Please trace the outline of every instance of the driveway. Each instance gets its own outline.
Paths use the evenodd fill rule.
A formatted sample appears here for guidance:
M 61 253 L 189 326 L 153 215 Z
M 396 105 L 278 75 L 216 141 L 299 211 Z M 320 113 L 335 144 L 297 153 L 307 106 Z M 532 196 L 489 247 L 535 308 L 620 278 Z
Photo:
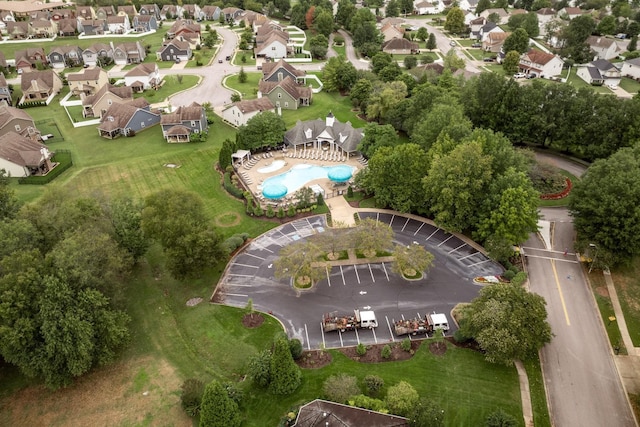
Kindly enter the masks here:
M 473 283 L 473 277 L 500 274 L 503 269 L 487 258 L 476 246 L 425 221 L 389 213 L 371 212 L 360 212 L 361 217 L 373 218 L 392 226 L 397 243 L 408 245 L 417 242 L 435 255 L 434 266 L 423 280 L 407 281 L 391 271 L 391 263 L 373 263 L 333 267 L 321 281 L 308 291 L 295 291 L 288 280 L 276 280 L 273 275 L 273 265 L 282 247 L 326 230 L 325 216 L 316 216 L 295 221 L 271 230 L 253 241 L 230 262 L 216 290 L 215 299 L 230 306 L 245 307 L 250 297 L 256 309 L 271 313 L 283 323 L 289 336 L 299 338 L 307 349 L 328 348 L 397 341 L 405 337 L 395 337 L 391 330 L 395 320 L 412 318 L 434 312 L 447 313 L 452 334 L 456 328 L 450 316 L 451 309 L 459 302 L 467 302 L 476 297 L 481 286 Z M 321 326 L 322 314 L 330 312 L 350 313 L 357 308 L 374 310 L 380 326 L 374 330 L 323 333 Z

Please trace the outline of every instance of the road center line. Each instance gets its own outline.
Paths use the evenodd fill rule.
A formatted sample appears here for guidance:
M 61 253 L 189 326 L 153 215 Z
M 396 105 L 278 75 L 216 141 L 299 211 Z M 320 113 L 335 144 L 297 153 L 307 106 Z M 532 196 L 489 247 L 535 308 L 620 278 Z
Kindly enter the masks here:
M 561 286 L 559 280 L 555 264 L 555 260 L 552 259 L 551 262 L 552 268 L 557 286 L 558 291 L 560 296 L 560 300 L 564 311 L 567 324 L 568 325 L 570 326 L 570 322 L 565 302 Z

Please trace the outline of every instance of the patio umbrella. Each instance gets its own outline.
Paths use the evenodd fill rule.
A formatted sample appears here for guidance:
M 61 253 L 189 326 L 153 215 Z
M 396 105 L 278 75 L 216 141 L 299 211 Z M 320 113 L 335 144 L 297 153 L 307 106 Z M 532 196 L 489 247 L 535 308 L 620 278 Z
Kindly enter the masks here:
M 272 184 L 274 185 L 269 185 L 264 188 L 262 192 L 265 198 L 272 199 L 279 199 L 285 196 L 289 192 L 286 186 L 279 184 Z
M 337 166 L 331 168 L 328 173 L 328 178 L 333 181 L 338 182 L 345 182 L 349 180 L 352 176 L 353 172 L 351 167 L 347 166 Z

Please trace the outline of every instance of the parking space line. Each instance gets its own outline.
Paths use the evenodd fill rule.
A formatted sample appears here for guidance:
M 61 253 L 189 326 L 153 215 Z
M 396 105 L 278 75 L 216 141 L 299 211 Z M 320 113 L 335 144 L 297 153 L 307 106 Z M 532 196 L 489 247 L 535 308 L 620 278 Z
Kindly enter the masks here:
M 360 344 L 359 334 L 358 333 L 357 329 L 358 328 L 354 329 L 356 336 L 358 344 Z
M 458 259 L 458 261 L 462 261 L 463 260 L 471 257 L 479 253 L 479 251 L 477 251 L 471 254 Z
M 385 263 L 382 263 L 382 266 L 385 274 L 388 281 L 390 281 L 388 273 L 385 266 Z
M 224 293 L 225 296 L 231 296 L 244 297 L 248 297 L 248 295 L 244 294 L 227 293 Z
M 448 254 L 453 254 L 451 253 L 455 252 L 466 245 L 466 243 L 463 243 L 463 244 L 456 248 L 448 252 Z
M 254 275 L 248 275 L 240 274 L 228 273 L 228 276 L 246 277 L 248 277 L 252 278 L 256 276 Z
M 479 265 L 490 261 L 490 259 L 486 259 L 484 260 L 470 265 L 467 267 L 471 267 Z
M 308 350 L 311 350 L 309 338 L 307 328 L 306 322 L 304 325 L 305 329 L 305 333 L 306 337 Z
M 265 259 L 265 258 L 257 256 L 257 255 L 252 254 L 248 252 L 245 252 L 245 254 L 250 256 L 264 261 Z
M 417 235 L 417 234 L 425 224 L 423 221 L 420 226 L 416 231 L 414 234 L 414 236 Z
M 427 241 L 441 229 L 437 228 L 436 229 L 436 230 L 431 233 L 425 240 L 426 241 Z
M 330 278 L 328 267 L 329 266 L 325 266 L 325 268 L 327 276 L 328 286 L 331 287 Z
M 281 235 L 285 237 L 291 241 L 293 241 L 293 240 L 289 235 L 282 232 L 282 229 L 278 229 L 278 231 Z
M 392 215 L 391 221 L 389 223 L 389 227 L 392 227 L 394 219 L 395 219 L 395 215 L 396 214 Z
M 372 279 L 372 280 L 375 284 L 375 278 L 372 271 L 371 266 L 372 265 L 368 264 L 369 269 Z
M 392 341 L 395 341 L 393 332 L 391 327 L 390 324 L 389 320 L 387 316 L 385 316 L 386 321 L 389 329 L 390 335 L 392 339 Z
M 449 237 L 437 245 L 439 247 L 445 243 L 449 240 L 455 236 L 452 233 Z
M 407 225 L 410 220 L 410 218 L 407 218 L 407 219 L 404 225 L 401 230 L 401 231 L 405 231 L 403 230 L 405 229 Z
M 323 348 L 326 348 L 325 336 L 324 332 L 324 328 L 322 322 L 320 322 L 320 327 L 322 338 Z
M 378 343 L 376 334 L 375 333 L 375 328 L 372 328 L 371 330 L 373 334 L 375 343 L 377 344 Z
M 376 222 L 379 222 L 379 212 L 377 212 L 376 215 Z
M 341 346 L 342 347 L 344 347 L 342 336 L 342 332 L 339 330 L 338 330 Z
M 347 286 L 346 285 L 346 283 L 343 271 L 342 265 L 340 265 L 340 269 L 341 275 L 343 281 L 343 285 Z
M 360 280 L 358 272 L 357 265 L 354 265 L 354 271 L 355 271 L 358 283 L 359 284 L 361 283 Z
M 225 281 L 225 286 L 245 287 L 254 287 L 254 285 L 241 284 L 237 284 L 226 282 Z
M 255 268 L 257 269 L 261 267 L 257 266 L 245 264 L 237 263 L 234 262 L 230 264 L 232 265 L 236 265 L 246 267 Z

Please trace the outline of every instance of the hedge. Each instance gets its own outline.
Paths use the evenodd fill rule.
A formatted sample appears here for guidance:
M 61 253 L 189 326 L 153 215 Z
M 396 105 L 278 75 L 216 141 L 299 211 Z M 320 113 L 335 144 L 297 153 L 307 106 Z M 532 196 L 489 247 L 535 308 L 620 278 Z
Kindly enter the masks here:
M 56 151 L 52 159 L 53 162 L 57 162 L 60 164 L 57 166 L 45 176 L 32 176 L 20 178 L 19 177 L 18 184 L 41 185 L 46 184 L 50 182 L 72 166 L 73 164 L 71 153 L 69 150 L 60 149 Z
M 238 188 L 234 185 L 233 184 L 231 180 L 231 175 L 229 172 L 225 172 L 224 175 L 224 186 L 225 190 L 235 197 L 241 199 L 245 196 L 242 190 Z
M 23 109 L 35 107 L 45 106 L 47 105 L 45 101 L 33 101 L 29 102 L 25 102 L 21 104 L 18 105 L 18 108 Z

